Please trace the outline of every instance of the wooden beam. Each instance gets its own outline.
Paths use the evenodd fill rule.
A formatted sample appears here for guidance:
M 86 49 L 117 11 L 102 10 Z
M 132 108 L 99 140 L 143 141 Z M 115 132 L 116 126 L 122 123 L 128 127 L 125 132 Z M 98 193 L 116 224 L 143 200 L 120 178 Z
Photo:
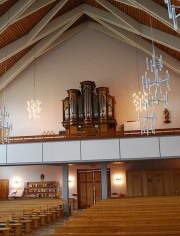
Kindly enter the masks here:
M 17 40 L 12 43 L 1 49 L 0 50 L 0 63 L 11 57 L 22 50 L 34 43 L 35 43 L 40 40 L 44 37 L 50 34 L 55 31 L 59 28 L 63 27 L 65 25 L 75 17 L 81 15 L 82 17 L 83 13 L 83 9 L 82 6 L 78 6 L 72 10 L 49 22 L 41 31 L 40 33 L 36 35 L 36 36 L 31 42 L 27 43 L 26 40 L 26 35 Z
M 140 36 L 136 36 L 132 33 L 127 31 L 111 25 L 96 18 L 96 21 L 103 25 L 116 34 L 121 37 L 129 44 L 135 46 L 145 53 L 150 56 L 152 56 L 152 44 L 148 42 L 141 37 Z M 155 46 L 156 55 L 162 55 L 164 64 L 165 65 L 173 71 L 180 75 L 180 62 L 172 57 L 168 55 L 168 54 L 161 50 L 156 47 Z
M 23 12 L 13 21 L 10 23 L 15 23 L 15 22 L 20 20 L 28 16 L 44 7 L 52 3 L 53 2 L 57 1 L 55 0 L 37 0 L 31 5 Z
M 132 28 L 134 32 L 135 31 L 139 32 L 140 30 L 140 26 L 139 22 L 138 22 L 131 17 L 127 14 L 122 11 L 109 2 L 105 0 L 96 0 L 96 2 L 97 2 L 113 14 L 120 19 L 125 23 L 131 28 Z
M 92 16 L 93 15 L 106 22 L 110 23 L 119 27 L 125 29 L 130 32 L 132 32 L 143 37 L 154 41 L 165 46 L 177 51 L 180 51 L 180 44 L 179 37 L 157 30 L 145 25 L 141 24 L 140 23 L 136 21 L 136 25 L 137 27 L 135 31 L 133 26 L 133 29 L 128 26 L 124 24 L 123 25 L 121 20 L 119 23 L 117 19 L 119 19 L 119 15 L 121 15 L 121 10 L 120 10 L 108 2 L 108 9 L 110 9 L 110 4 L 111 6 L 111 13 L 102 10 L 100 11 L 90 6 L 85 6 L 85 13 Z M 107 2 L 102 5 L 107 7 Z M 95 0 L 99 2 L 102 1 L 104 2 L 104 0 Z M 131 18 L 128 14 L 126 18 Z M 112 17 L 113 14 L 115 18 Z M 134 19 L 133 22 L 135 21 Z
M 29 6 L 35 2 L 35 0 L 29 0 L 23 1 L 25 0 L 20 0 L 12 6 L 7 12 L 6 10 L 6 13 L 0 17 L 0 32 L 2 33 L 11 23 L 12 22 L 20 15 L 18 14 L 22 14 L 22 12 L 24 12 Z
M 32 30 L 27 34 L 26 39 L 27 43 L 28 43 L 33 40 L 33 39 L 43 28 L 53 17 L 66 3 L 69 0 L 62 0 L 59 2 L 40 20 L 38 24 L 36 24 Z
M 26 54 L 15 64 L 0 78 L 0 91 L 8 84 L 21 72 L 40 54 L 50 46 L 50 44 L 51 44 L 71 26 L 81 15 L 75 17 L 65 26 L 61 29 L 54 32 L 44 38 L 38 43 L 35 46 L 35 48 L 33 48 Z

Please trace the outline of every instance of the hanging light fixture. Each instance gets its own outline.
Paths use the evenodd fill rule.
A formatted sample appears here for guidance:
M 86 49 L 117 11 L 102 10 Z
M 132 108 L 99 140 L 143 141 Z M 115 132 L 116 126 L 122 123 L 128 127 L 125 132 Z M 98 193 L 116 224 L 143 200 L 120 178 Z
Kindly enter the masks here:
M 34 81 L 34 99 L 32 99 L 28 101 L 27 102 L 27 108 L 29 115 L 30 120 L 32 118 L 36 119 L 40 118 L 41 106 L 41 101 L 35 99 L 35 52 L 34 55 L 34 78 L 33 83 Z
M 165 80 L 163 81 L 160 79 L 157 73 L 158 72 L 156 66 L 158 65 L 161 71 L 162 65 L 162 57 L 160 57 L 160 59 L 158 63 L 156 61 L 154 46 L 154 43 L 153 46 L 153 52 L 152 59 L 150 62 L 150 66 L 147 58 L 146 57 L 146 62 L 147 68 L 149 71 L 149 66 L 151 70 L 156 76 L 156 77 L 155 81 L 151 81 L 148 76 L 147 72 L 145 72 L 145 74 L 146 82 L 144 86 L 144 75 L 142 78 L 142 92 L 138 92 L 138 94 L 134 93 L 133 96 L 133 102 L 138 113 L 138 119 L 140 123 L 140 126 L 141 134 L 147 133 L 145 134 L 149 135 L 149 133 L 155 133 L 155 122 L 157 119 L 154 104 L 156 100 L 157 105 L 163 99 L 159 99 L 158 94 L 157 92 L 159 87 L 161 90 L 162 84 L 163 83 L 165 83 Z M 149 97 L 148 92 L 151 93 L 151 86 L 156 85 L 155 100 L 153 96 L 150 100 Z M 138 62 L 137 47 L 136 49 L 137 61 Z M 163 98 L 167 103 L 167 98 Z M 137 69 L 139 72 L 138 68 L 138 63 L 137 64 Z M 151 31 L 152 29 L 152 23 L 151 25 Z M 139 73 L 138 74 L 138 79 L 139 77 Z M 153 44 L 153 39 L 152 42 Z M 169 85 L 169 80 L 168 83 Z
M 171 5 L 171 0 L 164 0 L 164 3 L 167 4 L 168 9 L 168 13 L 169 19 L 172 19 L 173 21 L 173 25 L 175 30 L 178 30 L 177 19 L 180 15 L 180 13 L 178 14 L 176 14 L 176 9 L 180 8 L 180 6 L 176 6 L 172 4 Z
M 5 65 L 4 82 L 4 91 L 3 89 L 4 95 L 4 103 L 3 107 L 0 111 L 0 139 L 3 144 L 8 142 L 9 144 L 10 135 L 10 131 L 12 131 L 12 124 L 13 123 L 9 122 L 9 119 L 10 115 L 6 108 L 6 93 L 5 88 L 6 84 L 5 86 L 6 71 L 7 65 Z M 7 45 L 6 48 L 6 62 L 4 63 L 7 63 Z
M 170 89 L 169 78 L 169 74 L 168 70 L 166 70 L 165 77 L 164 79 L 161 79 L 159 75 L 159 71 L 161 71 L 163 67 L 162 55 L 161 57 L 161 54 L 158 60 L 156 58 L 155 52 L 154 45 L 152 42 L 153 47 L 152 60 L 148 61 L 150 60 L 147 58 L 146 59 L 146 64 L 147 70 L 146 72 L 145 70 L 145 75 L 142 75 L 142 83 L 143 93 L 145 94 L 149 94 L 147 98 L 148 98 L 149 101 L 149 96 L 151 96 L 151 97 L 150 101 L 154 103 L 158 104 L 162 102 L 164 105 L 166 107 L 168 103 L 168 92 Z M 154 80 L 151 80 L 148 75 L 148 73 L 147 71 L 151 71 L 152 72 L 154 76 Z M 164 95 L 163 93 L 163 88 L 165 84 L 168 87 Z M 154 89 L 154 95 L 153 97 L 151 90 Z
M 166 70 L 165 77 L 164 79 L 161 79 L 159 75 L 162 70 L 163 66 L 163 62 L 161 54 L 158 60 L 155 54 L 155 50 L 152 29 L 152 23 L 151 14 L 149 14 L 150 16 L 151 38 L 152 36 L 152 58 L 149 62 L 149 58 L 146 58 L 146 69 L 145 73 L 142 77 L 142 93 L 133 96 L 133 101 L 135 105 L 136 109 L 138 113 L 138 119 L 140 123 L 141 134 L 145 133 L 148 135 L 150 132 L 155 133 L 155 122 L 157 118 L 155 111 L 155 106 L 153 105 L 158 105 L 163 102 L 165 108 L 167 106 L 168 102 L 168 91 L 170 90 L 169 79 L 169 75 L 168 70 Z M 154 78 L 152 81 L 150 78 L 147 71 L 149 71 L 153 74 Z M 166 84 L 167 88 L 167 89 L 163 95 L 164 84 L 165 86 Z M 153 89 L 153 94 L 152 92 Z

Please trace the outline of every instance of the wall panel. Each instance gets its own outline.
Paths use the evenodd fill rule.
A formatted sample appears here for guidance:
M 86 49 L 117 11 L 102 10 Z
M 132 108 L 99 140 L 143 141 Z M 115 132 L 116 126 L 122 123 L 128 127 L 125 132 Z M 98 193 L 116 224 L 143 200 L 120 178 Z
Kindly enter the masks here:
M 74 160 L 79 161 L 80 161 L 80 141 L 62 141 L 60 142 L 48 142 L 43 144 L 43 162 L 66 162 Z
M 136 159 L 153 158 L 157 157 L 158 158 L 160 157 L 159 148 L 159 142 L 157 137 L 148 137 L 144 138 L 129 138 L 121 139 L 120 142 L 121 158 L 124 159 Z
M 82 160 L 97 160 L 116 159 L 120 159 L 119 148 L 119 139 L 108 139 L 104 140 L 95 140 L 81 141 L 81 150 Z
M 6 163 L 6 145 L 4 144 L 5 145 L 0 145 L 0 164 L 2 164 Z
M 7 144 L 7 163 L 37 163 L 42 162 L 42 143 L 25 143 L 21 144 Z
M 180 136 L 169 136 L 167 137 L 162 137 L 158 138 L 160 139 L 160 146 L 161 156 L 164 157 L 173 157 L 175 156 L 180 157 Z

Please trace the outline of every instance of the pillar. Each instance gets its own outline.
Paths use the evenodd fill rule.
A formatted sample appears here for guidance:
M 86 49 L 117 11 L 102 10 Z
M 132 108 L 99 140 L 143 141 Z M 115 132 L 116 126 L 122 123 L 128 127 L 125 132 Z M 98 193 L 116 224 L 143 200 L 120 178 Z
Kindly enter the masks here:
M 68 179 L 68 164 L 62 164 L 62 199 L 65 200 L 66 204 L 65 202 L 64 210 L 64 214 L 68 216 L 69 214 L 69 194 Z
M 108 198 L 108 194 L 107 181 L 107 164 L 108 163 L 104 162 L 102 163 L 101 164 L 101 176 L 102 190 L 102 199 L 106 199 Z

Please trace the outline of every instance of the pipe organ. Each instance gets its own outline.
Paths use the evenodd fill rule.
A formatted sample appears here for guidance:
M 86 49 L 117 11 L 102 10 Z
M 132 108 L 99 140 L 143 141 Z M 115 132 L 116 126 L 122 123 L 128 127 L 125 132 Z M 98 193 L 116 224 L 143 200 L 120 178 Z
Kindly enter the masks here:
M 96 132 L 108 132 L 116 130 L 116 121 L 114 117 L 114 107 L 115 101 L 114 97 L 109 94 L 109 87 L 99 87 L 98 89 L 93 81 L 84 81 L 80 83 L 82 90 L 72 89 L 67 90 L 68 96 L 63 101 L 62 99 L 63 105 L 63 123 L 62 121 L 63 126 L 66 130 L 66 132 L 70 134 L 74 134 L 80 132 L 89 132 L 87 133 Z

